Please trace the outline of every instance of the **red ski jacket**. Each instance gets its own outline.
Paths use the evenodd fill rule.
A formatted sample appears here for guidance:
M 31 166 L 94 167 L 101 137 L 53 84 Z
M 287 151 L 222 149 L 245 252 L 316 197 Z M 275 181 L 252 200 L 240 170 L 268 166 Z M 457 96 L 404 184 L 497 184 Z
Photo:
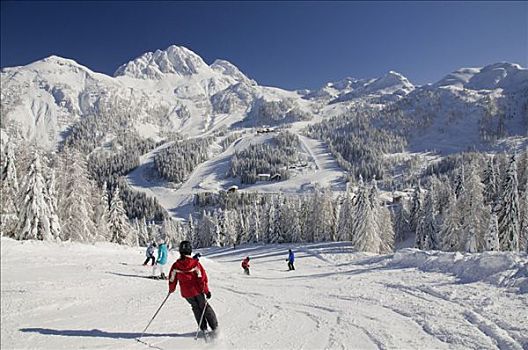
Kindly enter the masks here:
M 242 267 L 242 268 L 246 269 L 244 268 L 249 268 L 250 266 L 249 261 L 247 258 L 243 260 L 241 265 Z
M 199 261 L 188 256 L 183 257 L 185 258 L 180 258 L 172 265 L 169 276 L 169 292 L 171 293 L 175 291 L 178 280 L 180 283 L 180 289 L 182 297 L 189 298 L 196 296 L 200 294 L 209 292 L 207 275 L 205 270 Z

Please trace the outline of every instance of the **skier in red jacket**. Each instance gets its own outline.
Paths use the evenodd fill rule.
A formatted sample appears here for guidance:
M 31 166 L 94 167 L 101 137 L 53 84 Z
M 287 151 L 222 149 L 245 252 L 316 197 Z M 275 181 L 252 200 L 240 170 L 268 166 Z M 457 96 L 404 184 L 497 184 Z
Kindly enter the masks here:
M 198 260 L 191 258 L 192 248 L 190 241 L 182 241 L 179 246 L 180 258 L 172 265 L 169 276 L 169 293 L 174 293 L 178 281 L 180 284 L 180 290 L 182 297 L 186 299 L 191 306 L 197 322 L 201 330 L 206 332 L 208 324 L 212 331 L 215 331 L 218 325 L 217 319 L 214 311 L 211 306 L 206 300 L 211 298 L 211 293 L 208 286 L 208 278 L 205 270 Z M 200 325 L 202 314 L 204 315 Z
M 244 273 L 248 275 L 250 274 L 249 268 L 250 266 L 249 260 L 250 262 L 250 257 L 248 256 L 243 260 L 241 265 L 244 270 Z

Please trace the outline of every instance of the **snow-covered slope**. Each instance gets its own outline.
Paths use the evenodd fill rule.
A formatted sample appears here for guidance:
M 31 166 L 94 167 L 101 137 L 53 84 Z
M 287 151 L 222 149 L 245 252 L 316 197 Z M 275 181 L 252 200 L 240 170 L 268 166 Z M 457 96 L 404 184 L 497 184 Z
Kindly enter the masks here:
M 481 68 L 463 68 L 455 71 L 449 74 L 438 82 L 433 85 L 436 87 L 452 86 L 474 90 L 491 90 L 500 88 L 506 90 L 517 90 L 528 87 L 528 69 L 524 68 L 517 64 L 504 62 L 489 65 Z
M 348 243 L 331 242 L 300 245 L 241 246 L 236 248 L 211 248 L 202 251 L 202 262 L 208 273 L 212 297 L 210 301 L 218 317 L 220 334 L 216 341 L 207 344 L 201 339 L 193 340 L 197 326 L 188 303 L 180 297 L 178 289 L 168 300 L 141 340 L 158 349 L 404 349 L 522 349 L 528 346 L 528 326 L 524 312 L 528 299 L 525 288 L 527 257 L 509 252 L 474 254 L 424 252 L 408 249 L 389 255 L 375 256 L 355 252 Z M 2 238 L 1 251 L 1 344 L 4 349 L 70 349 L 74 348 L 147 349 L 146 345 L 136 341 L 168 292 L 166 281 L 148 279 L 152 268 L 140 266 L 144 259 L 144 250 L 107 244 L 88 245 L 34 241 L 18 241 Z M 296 270 L 288 272 L 285 261 L 288 247 L 296 253 Z M 251 277 L 242 273 L 240 262 L 244 256 L 251 256 Z M 169 264 L 177 258 L 176 252 L 170 252 Z

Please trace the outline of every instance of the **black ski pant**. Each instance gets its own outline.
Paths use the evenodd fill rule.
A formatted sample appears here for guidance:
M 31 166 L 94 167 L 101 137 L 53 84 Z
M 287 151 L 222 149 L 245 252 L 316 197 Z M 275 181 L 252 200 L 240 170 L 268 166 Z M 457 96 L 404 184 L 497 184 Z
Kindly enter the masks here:
M 194 297 L 186 298 L 186 299 L 191 305 L 195 318 L 197 322 L 200 326 L 200 329 L 204 331 L 207 330 L 207 325 L 213 330 L 217 329 L 218 324 L 215 312 L 212 308 L 208 302 L 206 306 L 206 300 L 204 294 L 200 294 Z M 200 325 L 200 321 L 205 305 L 206 309 L 201 325 Z
M 250 275 L 250 273 L 249 268 L 244 268 L 244 272 L 246 275 Z
M 288 266 L 289 270 L 295 270 L 293 263 L 294 262 L 288 262 Z
M 147 265 L 150 259 L 152 259 L 152 261 L 151 265 L 153 266 L 155 263 L 155 258 L 153 257 L 147 257 L 144 263 L 143 264 L 143 265 Z

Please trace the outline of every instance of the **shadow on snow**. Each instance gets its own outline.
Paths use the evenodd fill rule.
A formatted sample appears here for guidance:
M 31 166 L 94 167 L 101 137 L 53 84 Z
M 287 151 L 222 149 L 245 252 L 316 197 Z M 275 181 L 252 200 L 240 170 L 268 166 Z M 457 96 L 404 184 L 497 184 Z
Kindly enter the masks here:
M 20 331 L 26 333 L 38 333 L 44 335 L 62 336 L 71 337 L 87 337 L 102 338 L 125 339 L 135 339 L 141 336 L 142 334 L 138 332 L 110 332 L 97 329 L 85 330 L 67 330 L 43 328 L 21 328 Z M 196 334 L 193 331 L 188 333 L 146 333 L 141 337 L 192 337 Z

